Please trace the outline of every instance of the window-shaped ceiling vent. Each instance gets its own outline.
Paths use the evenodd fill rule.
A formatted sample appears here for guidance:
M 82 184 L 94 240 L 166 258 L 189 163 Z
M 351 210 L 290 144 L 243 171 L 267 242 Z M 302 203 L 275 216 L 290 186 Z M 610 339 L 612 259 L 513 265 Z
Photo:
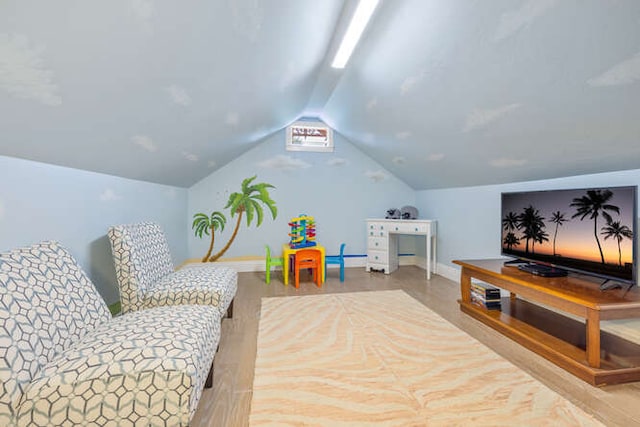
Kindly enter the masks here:
M 323 123 L 298 121 L 294 123 L 287 128 L 286 139 L 286 150 L 292 151 L 334 152 L 333 130 Z

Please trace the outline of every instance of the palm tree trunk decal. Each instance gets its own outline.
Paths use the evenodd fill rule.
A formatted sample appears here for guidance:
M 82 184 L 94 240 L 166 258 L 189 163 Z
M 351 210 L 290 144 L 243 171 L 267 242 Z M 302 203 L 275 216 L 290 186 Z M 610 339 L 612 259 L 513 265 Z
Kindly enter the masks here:
M 215 237 L 214 236 L 214 232 L 215 230 L 213 226 L 211 228 L 211 238 L 209 247 L 207 252 L 201 261 L 204 262 L 206 262 L 210 256 L 213 250 Z
M 209 262 L 213 262 L 220 258 L 228 249 L 231 245 L 237 234 L 239 230 L 240 225 L 242 216 L 242 211 L 240 211 L 238 215 L 238 218 L 233 232 L 229 240 L 223 248 L 216 254 L 208 259 Z

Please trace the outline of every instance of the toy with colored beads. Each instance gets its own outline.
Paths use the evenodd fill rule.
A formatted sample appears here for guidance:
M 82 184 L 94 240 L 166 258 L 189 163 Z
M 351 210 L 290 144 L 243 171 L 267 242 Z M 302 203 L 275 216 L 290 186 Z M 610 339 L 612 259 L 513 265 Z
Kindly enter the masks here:
M 288 225 L 292 228 L 289 234 L 290 238 L 289 246 L 293 249 L 316 246 L 315 238 L 316 236 L 315 221 L 313 217 L 302 214 L 297 217 L 292 218 Z

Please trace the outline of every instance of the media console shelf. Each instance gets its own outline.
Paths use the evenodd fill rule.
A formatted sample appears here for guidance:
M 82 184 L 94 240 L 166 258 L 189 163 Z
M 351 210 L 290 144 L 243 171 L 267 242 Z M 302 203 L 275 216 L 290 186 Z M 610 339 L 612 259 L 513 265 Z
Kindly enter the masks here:
M 460 308 L 463 312 L 472 316 L 587 382 L 598 386 L 625 382 L 640 381 L 640 345 L 600 330 L 600 321 L 640 317 L 640 290 L 636 285 L 628 291 L 618 290 L 600 291 L 598 283 L 575 276 L 547 278 L 535 276 L 511 266 L 503 266 L 504 260 L 462 260 L 453 262 L 461 266 L 461 293 Z M 471 302 L 470 286 L 472 277 L 510 292 L 510 297 L 502 298 L 502 310 L 488 310 Z M 556 310 L 584 319 L 584 323 L 561 314 Z M 551 310 L 541 307 L 538 303 L 556 309 Z

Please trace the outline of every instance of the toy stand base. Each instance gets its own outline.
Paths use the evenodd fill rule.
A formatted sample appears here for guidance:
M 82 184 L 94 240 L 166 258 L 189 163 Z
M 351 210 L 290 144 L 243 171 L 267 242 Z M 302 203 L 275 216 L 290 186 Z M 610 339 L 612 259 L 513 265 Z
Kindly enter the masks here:
M 289 243 L 289 247 L 292 249 L 299 249 L 303 248 L 316 246 L 316 242 L 307 242 L 303 243 L 295 244 Z

